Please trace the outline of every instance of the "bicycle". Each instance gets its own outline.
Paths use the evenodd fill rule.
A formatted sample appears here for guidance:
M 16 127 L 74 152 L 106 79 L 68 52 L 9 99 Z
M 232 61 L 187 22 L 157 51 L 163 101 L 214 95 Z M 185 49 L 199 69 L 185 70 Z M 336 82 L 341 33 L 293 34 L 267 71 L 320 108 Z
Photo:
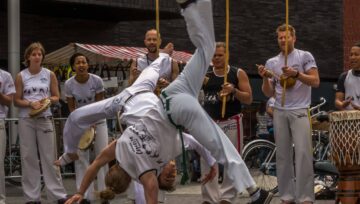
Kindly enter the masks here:
M 276 171 L 276 144 L 270 141 L 262 139 L 256 139 L 245 146 L 242 153 L 244 161 L 258 186 L 274 193 L 278 193 Z M 338 177 L 337 169 L 327 160 L 330 154 L 330 147 L 327 132 L 323 131 L 314 130 L 312 135 L 313 140 L 314 168 L 316 184 L 328 189 L 334 190 L 336 188 Z M 320 107 L 324 105 L 327 101 L 323 98 L 320 98 L 320 103 L 310 109 L 311 118 L 319 118 L 323 120 L 327 118 L 325 112 L 320 110 Z
M 6 155 L 4 159 L 4 170 L 5 168 L 6 181 L 11 184 L 17 186 L 21 186 L 21 164 L 20 149 L 18 144 L 7 144 L 6 153 Z

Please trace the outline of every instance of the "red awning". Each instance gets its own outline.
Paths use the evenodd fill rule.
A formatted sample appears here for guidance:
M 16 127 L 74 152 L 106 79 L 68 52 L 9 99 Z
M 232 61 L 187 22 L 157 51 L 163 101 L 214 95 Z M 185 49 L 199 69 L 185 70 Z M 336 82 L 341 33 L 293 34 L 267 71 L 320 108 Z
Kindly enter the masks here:
M 83 53 L 85 55 L 90 59 L 90 63 L 106 63 L 118 60 L 126 60 L 136 58 L 143 54 L 147 53 L 147 49 L 142 47 L 132 47 L 118 46 L 104 45 L 84 44 L 76 43 L 72 43 L 68 45 L 46 55 L 44 60 L 44 64 L 68 64 L 71 55 L 77 52 Z M 171 57 L 176 60 L 182 62 L 186 62 L 190 59 L 192 55 L 186 52 L 180 51 L 174 51 Z

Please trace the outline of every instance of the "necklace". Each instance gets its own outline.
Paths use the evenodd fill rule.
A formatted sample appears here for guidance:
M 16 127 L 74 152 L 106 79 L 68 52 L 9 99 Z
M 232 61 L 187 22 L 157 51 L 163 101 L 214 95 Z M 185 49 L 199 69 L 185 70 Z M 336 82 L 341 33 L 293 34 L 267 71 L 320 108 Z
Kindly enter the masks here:
M 148 67 L 154 60 L 149 59 L 148 54 L 146 54 L 146 59 Z

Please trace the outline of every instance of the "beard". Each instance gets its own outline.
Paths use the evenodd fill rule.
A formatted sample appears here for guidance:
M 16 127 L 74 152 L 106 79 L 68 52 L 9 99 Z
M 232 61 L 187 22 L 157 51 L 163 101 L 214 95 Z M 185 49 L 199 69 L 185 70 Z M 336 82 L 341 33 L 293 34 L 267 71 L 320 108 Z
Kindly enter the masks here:
M 147 47 L 148 52 L 151 53 L 156 53 L 157 51 L 157 47 L 155 46 L 150 46 L 152 47 Z

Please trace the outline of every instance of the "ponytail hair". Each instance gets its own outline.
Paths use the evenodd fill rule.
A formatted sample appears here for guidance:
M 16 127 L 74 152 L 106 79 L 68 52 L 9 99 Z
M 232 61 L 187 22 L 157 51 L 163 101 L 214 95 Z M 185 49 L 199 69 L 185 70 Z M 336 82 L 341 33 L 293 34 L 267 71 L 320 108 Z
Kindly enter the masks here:
M 113 191 L 109 188 L 108 188 L 104 190 L 99 192 L 99 195 L 100 199 L 106 201 L 114 199 L 116 195 L 114 191 Z
M 97 196 L 103 200 L 104 201 L 111 200 L 115 198 L 116 194 L 120 194 L 126 191 L 131 182 L 131 178 L 128 173 L 117 164 L 114 164 L 109 170 L 106 175 L 105 178 L 105 184 L 107 188 L 104 190 L 97 193 Z

